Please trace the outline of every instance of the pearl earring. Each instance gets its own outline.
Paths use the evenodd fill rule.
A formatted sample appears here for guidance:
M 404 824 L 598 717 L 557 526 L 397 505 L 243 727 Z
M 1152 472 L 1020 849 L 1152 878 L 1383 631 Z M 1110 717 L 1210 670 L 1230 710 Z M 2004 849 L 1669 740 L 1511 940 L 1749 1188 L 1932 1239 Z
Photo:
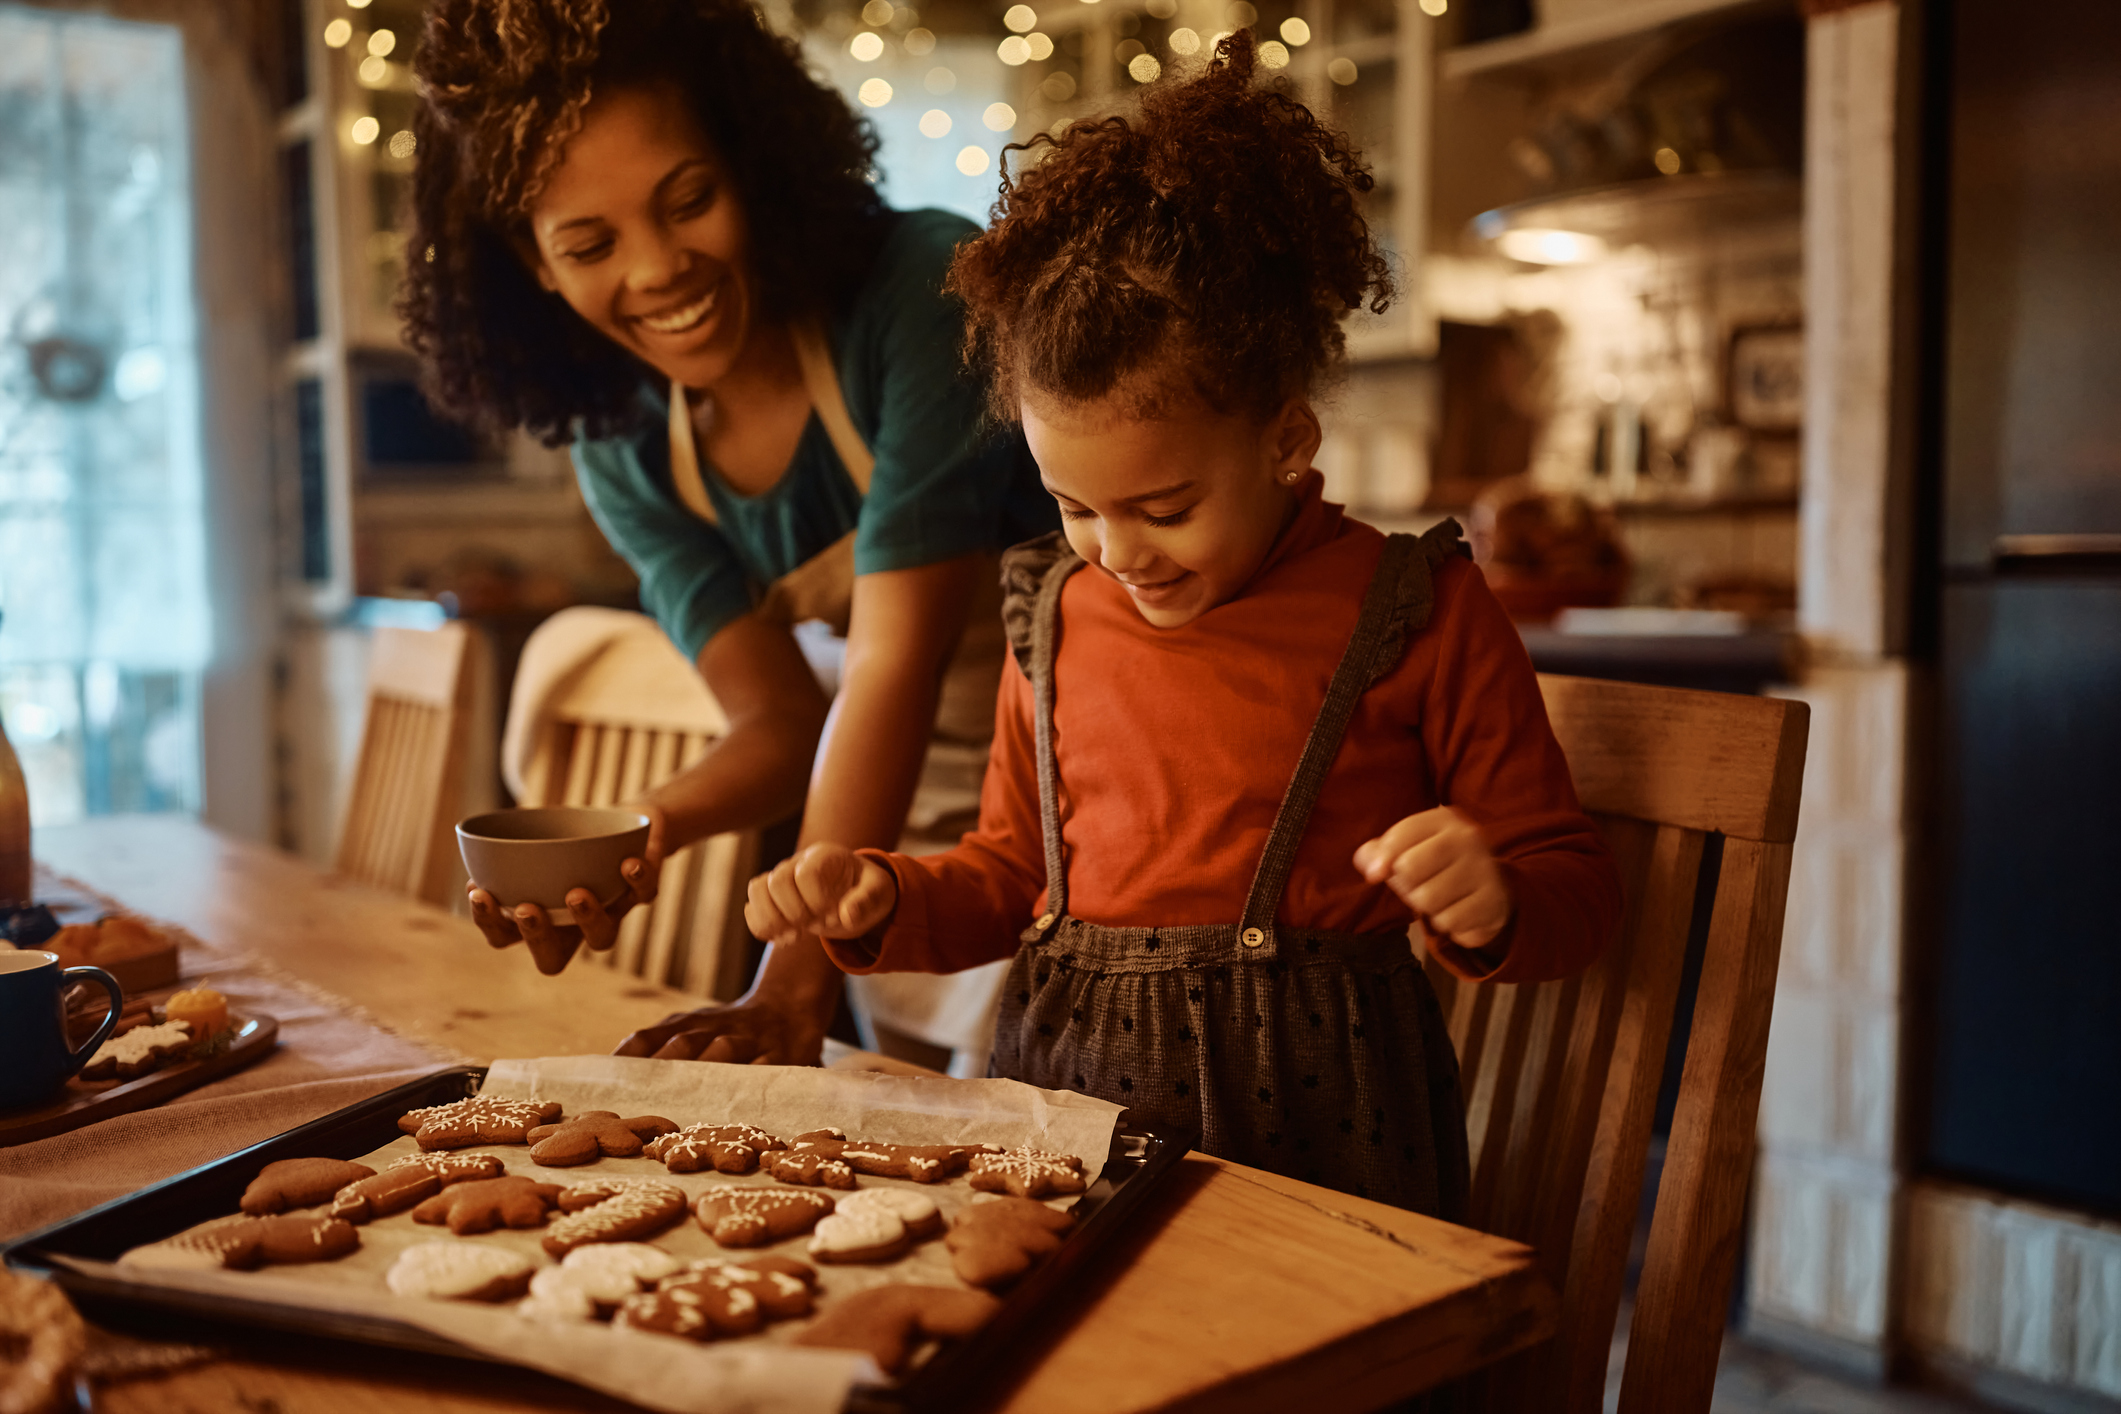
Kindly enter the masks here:
M 1285 482 L 1292 485 L 1299 481 L 1301 476 L 1301 471 L 1292 470 L 1284 474 Z

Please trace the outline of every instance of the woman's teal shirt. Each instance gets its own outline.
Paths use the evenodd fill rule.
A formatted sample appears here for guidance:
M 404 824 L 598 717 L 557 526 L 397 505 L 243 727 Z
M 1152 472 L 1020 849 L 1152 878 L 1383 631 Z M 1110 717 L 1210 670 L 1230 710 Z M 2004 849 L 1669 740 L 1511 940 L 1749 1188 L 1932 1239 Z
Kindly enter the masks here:
M 854 530 L 856 574 L 917 567 L 977 551 L 992 552 L 1057 527 L 1059 518 L 1017 429 L 996 427 L 985 411 L 985 389 L 961 367 L 962 308 L 941 289 L 953 249 L 977 227 L 948 211 L 897 213 L 870 273 L 848 310 L 831 326 L 830 339 L 849 414 L 876 459 L 869 494 L 861 497 L 814 413 L 784 476 L 761 496 L 741 496 L 710 473 L 704 479 L 721 525 L 708 525 L 685 508 L 673 489 L 669 465 L 667 388 L 643 384 L 637 423 L 619 436 L 577 440 L 572 455 L 587 504 L 604 534 L 640 577 L 642 602 L 689 660 L 726 624 L 748 611 L 765 586 Z

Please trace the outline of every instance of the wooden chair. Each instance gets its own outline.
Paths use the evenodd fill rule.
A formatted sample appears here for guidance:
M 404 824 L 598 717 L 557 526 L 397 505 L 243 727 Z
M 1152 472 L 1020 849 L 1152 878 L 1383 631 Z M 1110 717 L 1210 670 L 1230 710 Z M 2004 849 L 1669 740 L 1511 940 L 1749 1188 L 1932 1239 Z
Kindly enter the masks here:
M 471 711 L 473 635 L 462 623 L 450 622 L 432 631 L 384 627 L 373 631 L 366 716 L 335 862 L 336 871 L 362 882 L 447 907 L 461 868 L 453 829 L 463 801 Z
M 1614 853 L 1627 895 L 1623 933 L 1611 952 L 1582 977 L 1523 987 L 1458 984 L 1432 967 L 1461 1062 L 1474 1176 L 1471 1226 L 1532 1244 L 1562 1297 L 1557 1337 L 1475 1376 L 1476 1406 L 1490 1411 L 1595 1414 L 1602 1408 L 1608 1360 L 1691 926 L 1706 918 L 1706 943 L 1677 1105 L 1632 1319 L 1619 1406 L 1620 1414 L 1707 1414 L 1741 1237 L 1808 728 L 1808 707 L 1792 702 L 1543 675 L 1546 706 L 1582 798 Z
M 698 761 L 728 728 L 727 717 L 697 671 L 658 631 L 620 634 L 548 701 L 541 737 L 532 746 L 521 804 L 606 806 L 633 798 Z M 612 951 L 591 958 L 651 981 L 715 1000 L 734 999 L 747 985 L 748 934 L 742 919 L 745 886 L 759 858 L 757 831 L 717 835 L 680 851 L 665 862 L 657 899 L 650 907 L 629 912 Z

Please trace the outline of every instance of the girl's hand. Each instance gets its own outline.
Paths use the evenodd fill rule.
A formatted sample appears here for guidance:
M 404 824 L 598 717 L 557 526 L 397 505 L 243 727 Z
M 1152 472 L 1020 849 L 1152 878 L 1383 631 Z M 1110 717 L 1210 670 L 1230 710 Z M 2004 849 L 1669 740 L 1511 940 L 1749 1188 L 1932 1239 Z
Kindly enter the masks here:
M 1353 862 L 1368 882 L 1387 884 L 1430 930 L 1463 947 L 1480 948 L 1495 940 L 1509 924 L 1515 904 L 1502 873 L 1474 823 L 1454 808 L 1439 807 L 1406 818 L 1356 850 Z
M 894 874 L 886 867 L 859 857 L 842 845 L 822 843 L 810 846 L 750 882 L 745 913 L 746 924 L 755 936 L 775 944 L 794 944 L 806 933 L 841 939 L 863 937 L 887 920 L 897 905 L 898 890 Z
M 468 892 L 472 916 L 491 946 L 496 949 L 526 943 L 541 974 L 554 975 L 564 970 L 579 948 L 586 944 L 593 951 L 606 951 L 616 944 L 621 918 L 635 906 L 651 903 L 657 895 L 665 851 L 666 816 L 660 807 L 638 803 L 628 807 L 648 816 L 651 829 L 641 858 L 623 860 L 620 871 L 628 886 L 610 904 L 601 906 L 588 888 L 570 889 L 564 900 L 575 921 L 572 925 L 556 924 L 544 908 L 530 902 L 504 910 L 490 893 L 472 884 Z

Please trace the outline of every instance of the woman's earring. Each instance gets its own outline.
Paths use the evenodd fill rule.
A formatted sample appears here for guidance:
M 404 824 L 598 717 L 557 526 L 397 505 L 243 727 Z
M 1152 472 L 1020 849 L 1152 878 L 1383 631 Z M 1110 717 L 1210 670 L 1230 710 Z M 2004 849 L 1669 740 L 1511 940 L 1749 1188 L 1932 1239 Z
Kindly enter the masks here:
M 1299 481 L 1302 473 L 1297 470 L 1292 470 L 1285 473 L 1283 478 L 1286 483 L 1293 485 Z

